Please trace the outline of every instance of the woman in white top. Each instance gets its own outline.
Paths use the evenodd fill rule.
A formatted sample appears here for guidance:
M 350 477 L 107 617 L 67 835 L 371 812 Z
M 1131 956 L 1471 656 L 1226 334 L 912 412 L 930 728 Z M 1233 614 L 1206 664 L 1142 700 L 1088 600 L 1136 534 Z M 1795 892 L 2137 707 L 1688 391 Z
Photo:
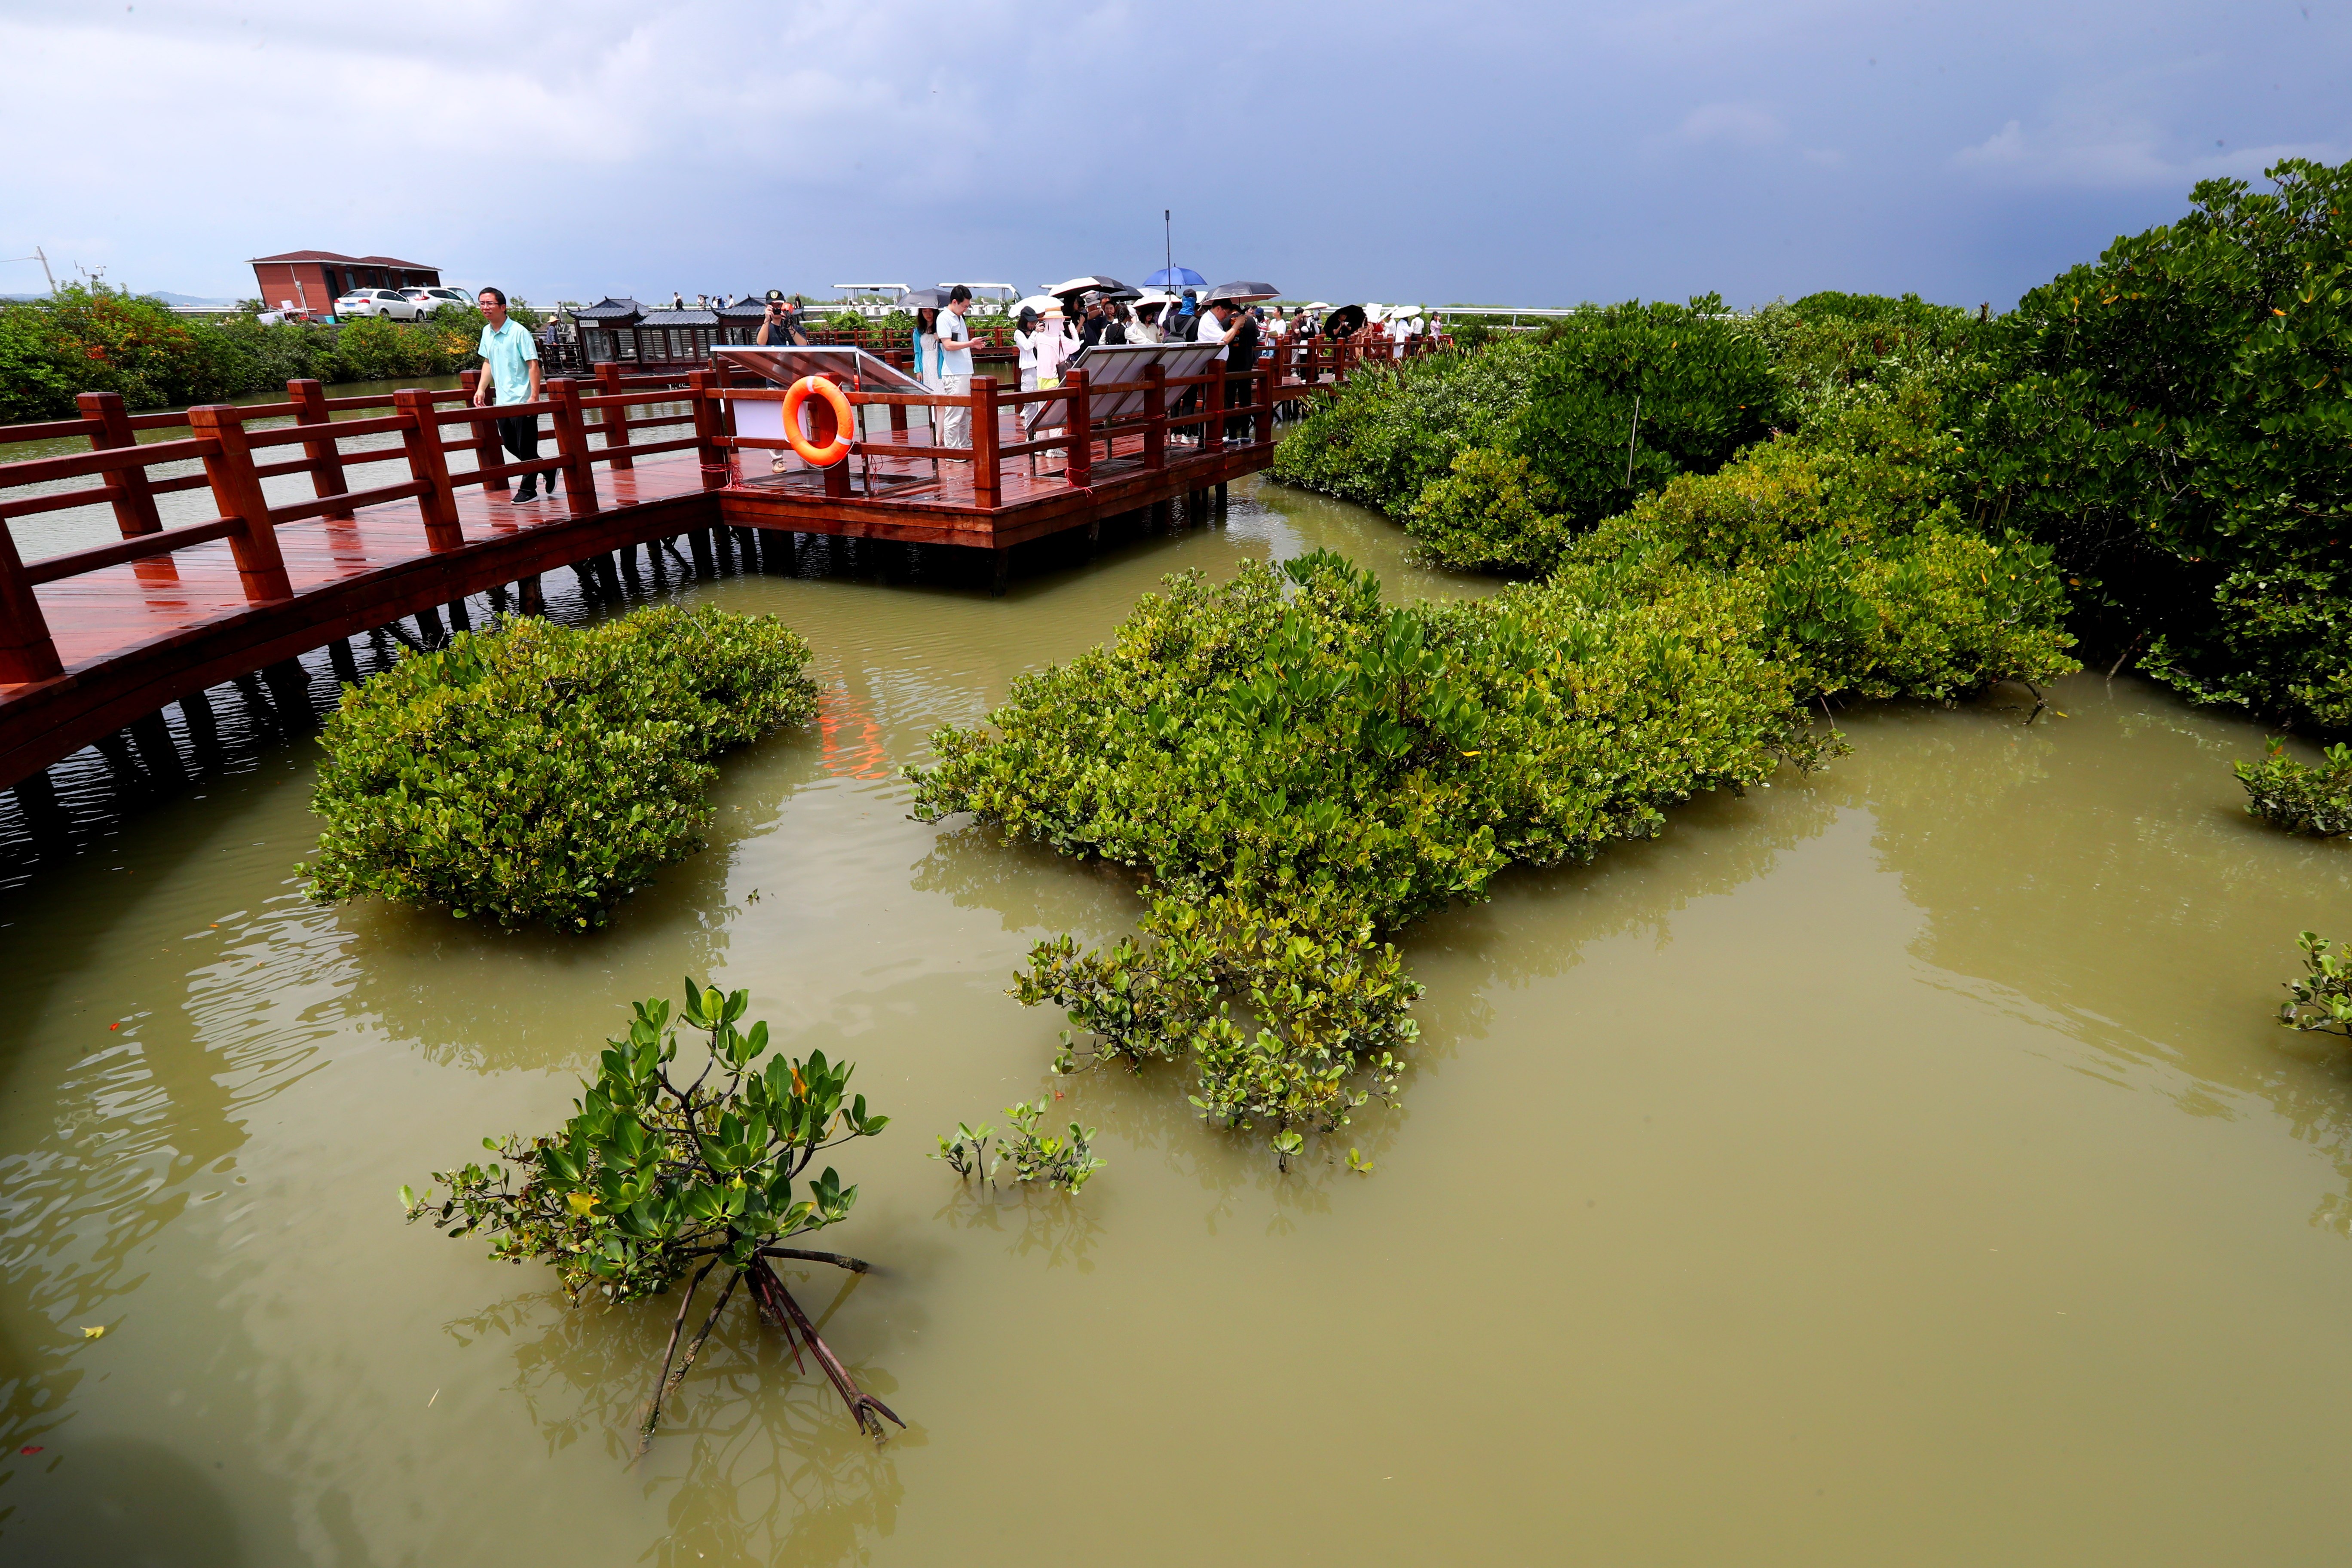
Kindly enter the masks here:
M 1042 322 L 1034 307 L 1024 306 L 1017 319 L 1014 341 L 1019 352 L 1020 390 L 1024 393 L 1037 391 L 1038 346 L 1042 336 Z

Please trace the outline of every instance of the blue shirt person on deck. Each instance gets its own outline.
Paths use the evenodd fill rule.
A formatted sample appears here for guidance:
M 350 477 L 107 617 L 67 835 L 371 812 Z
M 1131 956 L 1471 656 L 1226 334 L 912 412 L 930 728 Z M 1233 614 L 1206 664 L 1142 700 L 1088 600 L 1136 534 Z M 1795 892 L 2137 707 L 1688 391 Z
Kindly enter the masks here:
M 495 385 L 495 401 L 501 405 L 529 401 L 531 379 L 529 366 L 539 359 L 535 340 L 530 330 L 509 317 L 496 328 L 485 326 L 478 350 Z

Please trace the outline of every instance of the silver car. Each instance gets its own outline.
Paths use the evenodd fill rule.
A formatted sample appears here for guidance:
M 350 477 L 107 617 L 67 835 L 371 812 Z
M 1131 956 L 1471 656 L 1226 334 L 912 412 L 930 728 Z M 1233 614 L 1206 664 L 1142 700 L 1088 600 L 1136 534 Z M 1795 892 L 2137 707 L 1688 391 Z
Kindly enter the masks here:
M 405 298 L 418 306 L 428 316 L 448 309 L 463 310 L 472 308 L 475 301 L 464 293 L 446 287 L 433 286 L 408 289 L 401 291 Z

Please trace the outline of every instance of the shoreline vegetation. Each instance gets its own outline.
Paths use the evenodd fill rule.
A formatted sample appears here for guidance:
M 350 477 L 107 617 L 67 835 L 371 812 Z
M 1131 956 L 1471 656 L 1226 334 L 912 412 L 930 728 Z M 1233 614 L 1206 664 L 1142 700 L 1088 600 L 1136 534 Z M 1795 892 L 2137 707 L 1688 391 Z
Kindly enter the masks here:
M 263 325 L 253 313 L 183 318 L 158 300 L 106 288 L 73 285 L 36 300 L 0 301 L 0 425 L 72 417 L 79 392 L 117 392 L 133 412 L 280 390 L 289 379 L 309 378 L 330 384 L 453 374 L 479 363 L 476 350 L 484 323 L 478 310 L 451 308 L 416 323 L 367 317 L 334 325 L 293 321 Z M 534 331 L 543 318 L 518 302 L 512 316 Z
M 1170 577 L 1101 647 L 1019 681 L 986 723 L 936 732 L 934 763 L 908 771 L 920 820 L 971 814 L 976 828 L 1131 867 L 1149 907 L 1137 937 L 1089 951 L 1070 935 L 1038 943 L 1013 994 L 1069 1017 L 1059 1061 L 1190 1062 L 1193 1105 L 1213 1123 L 1260 1131 L 1283 1163 L 1397 1084 L 1418 994 L 1392 939 L 1421 914 L 1485 894 L 1500 869 L 1589 859 L 1609 842 L 1661 832 L 1666 810 L 1706 790 L 1765 786 L 1779 761 L 1814 767 L 1841 746 L 1810 719 L 1835 700 L 1960 700 L 2009 681 L 2032 689 L 2074 668 L 2077 637 L 2184 693 L 2325 731 L 2352 724 L 2352 633 L 2340 616 L 2336 544 L 2352 505 L 2345 295 L 2352 170 L 2290 160 L 2271 170 L 2273 192 L 2209 180 L 2180 223 L 2123 240 L 1993 318 L 1904 299 L 1826 294 L 1735 315 L 1717 298 L 1588 308 L 1538 332 L 1486 341 L 1347 383 L 1283 439 L 1274 478 L 1388 511 L 1443 564 L 1524 579 L 1475 604 L 1386 605 L 1372 577 L 1324 552 L 1213 587 L 1196 574 Z

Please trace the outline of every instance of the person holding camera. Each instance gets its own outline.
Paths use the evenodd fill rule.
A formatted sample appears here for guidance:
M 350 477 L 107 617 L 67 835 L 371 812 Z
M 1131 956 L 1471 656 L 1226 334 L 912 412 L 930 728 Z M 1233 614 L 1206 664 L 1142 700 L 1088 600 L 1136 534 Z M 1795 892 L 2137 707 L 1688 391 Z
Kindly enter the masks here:
M 782 290 L 772 289 L 765 295 L 766 315 L 759 330 L 756 342 L 762 346 L 807 346 L 807 339 L 801 331 L 795 314 Z

